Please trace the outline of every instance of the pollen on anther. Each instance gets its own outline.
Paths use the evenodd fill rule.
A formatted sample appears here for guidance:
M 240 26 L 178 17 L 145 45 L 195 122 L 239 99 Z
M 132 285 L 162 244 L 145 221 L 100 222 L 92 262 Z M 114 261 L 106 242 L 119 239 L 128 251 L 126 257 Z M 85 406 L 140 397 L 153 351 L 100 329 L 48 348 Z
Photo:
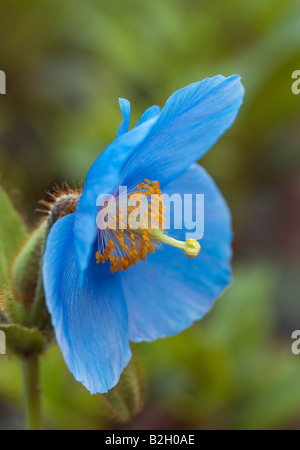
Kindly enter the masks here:
M 96 253 L 96 264 L 110 262 L 110 270 L 112 274 L 119 270 L 124 271 L 128 269 L 131 265 L 135 265 L 140 261 L 146 261 L 148 253 L 155 253 L 155 240 L 153 240 L 151 226 L 155 229 L 162 228 L 165 220 L 163 214 L 165 210 L 162 201 L 162 196 L 159 181 L 152 182 L 145 178 L 143 182 L 139 183 L 131 193 L 127 193 L 130 203 L 125 214 L 121 207 L 118 208 L 115 228 L 108 228 L 110 235 L 115 237 L 107 240 L 104 251 Z M 147 206 L 144 210 L 141 200 L 141 194 L 147 199 Z M 137 228 L 132 224 L 139 219 L 141 225 Z M 130 230 L 135 229 L 134 233 Z

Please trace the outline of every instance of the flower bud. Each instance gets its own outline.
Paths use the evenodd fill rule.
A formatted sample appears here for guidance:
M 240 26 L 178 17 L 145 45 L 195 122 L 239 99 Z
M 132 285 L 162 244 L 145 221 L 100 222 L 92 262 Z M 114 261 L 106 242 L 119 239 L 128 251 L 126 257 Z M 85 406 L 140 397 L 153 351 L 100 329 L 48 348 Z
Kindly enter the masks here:
M 18 296 L 22 301 L 25 306 L 30 306 L 33 301 L 40 271 L 40 267 L 46 231 L 46 220 L 35 231 L 28 240 L 16 259 L 12 271 L 12 280 Z
M 111 417 L 118 422 L 123 423 L 127 422 L 140 412 L 143 408 L 145 397 L 145 389 L 143 381 L 141 377 L 140 370 L 136 355 L 133 355 L 132 359 L 122 373 L 118 384 L 106 394 L 101 396 L 106 410 Z

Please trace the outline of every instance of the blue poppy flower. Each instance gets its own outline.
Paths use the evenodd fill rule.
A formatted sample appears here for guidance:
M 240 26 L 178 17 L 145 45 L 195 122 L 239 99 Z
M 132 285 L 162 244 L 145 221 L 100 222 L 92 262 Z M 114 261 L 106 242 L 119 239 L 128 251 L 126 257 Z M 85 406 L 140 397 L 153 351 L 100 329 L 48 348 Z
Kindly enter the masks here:
M 48 237 L 43 264 L 43 276 L 46 301 L 52 320 L 58 343 L 68 367 L 78 381 L 84 384 L 91 393 L 104 393 L 117 384 L 121 373 L 131 358 L 130 342 L 150 341 L 179 333 L 204 316 L 210 309 L 214 301 L 231 282 L 231 243 L 232 237 L 230 213 L 222 196 L 215 184 L 203 168 L 195 164 L 234 122 L 243 98 L 244 90 L 238 74 L 228 78 L 217 76 L 189 85 L 171 95 L 162 110 L 157 106 L 151 107 L 144 113 L 135 127 L 129 131 L 130 105 L 127 100 L 120 99 L 120 106 L 123 116 L 116 138 L 101 154 L 90 169 L 75 213 L 63 217 L 54 224 Z M 201 241 L 202 251 L 196 259 L 190 259 L 177 248 L 165 245 L 125 271 L 115 269 L 112 274 L 109 260 L 102 264 L 96 264 L 94 255 L 98 248 L 97 240 L 98 232 L 96 221 L 98 211 L 97 200 L 99 194 L 114 194 L 120 186 L 136 186 L 145 179 L 159 182 L 163 193 L 205 194 L 205 234 Z M 186 229 L 178 230 L 172 223 L 168 235 L 184 241 Z

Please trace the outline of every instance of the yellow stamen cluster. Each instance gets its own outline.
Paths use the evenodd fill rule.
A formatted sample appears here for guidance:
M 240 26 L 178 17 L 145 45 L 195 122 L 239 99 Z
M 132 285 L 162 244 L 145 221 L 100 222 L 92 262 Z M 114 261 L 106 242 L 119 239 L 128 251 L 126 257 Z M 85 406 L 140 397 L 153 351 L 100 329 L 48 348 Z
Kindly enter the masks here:
M 152 228 L 157 229 L 162 229 L 165 223 L 165 219 L 163 215 L 165 211 L 165 208 L 163 204 L 163 200 L 159 182 L 155 181 L 152 182 L 146 178 L 143 183 L 138 184 L 136 187 L 136 191 L 129 195 L 132 202 L 136 200 L 136 204 L 139 208 L 139 212 L 141 212 L 141 204 L 139 200 L 139 197 L 141 194 L 148 199 L 151 199 L 148 202 L 148 210 L 144 210 L 143 213 L 142 227 L 151 231 Z M 129 228 L 130 226 L 130 217 L 129 219 Z M 130 207 L 127 209 L 134 208 L 136 207 Z
M 193 259 L 199 255 L 201 248 L 199 242 L 193 239 L 189 239 L 184 242 L 173 238 L 164 233 L 165 218 L 164 216 L 165 208 L 163 203 L 161 189 L 158 181 L 152 181 L 146 179 L 136 186 L 135 190 L 128 195 L 127 211 L 125 215 L 119 202 L 116 219 L 109 223 L 107 216 L 107 224 L 106 233 L 108 233 L 103 252 L 98 251 L 96 254 L 96 264 L 110 262 L 110 270 L 112 274 L 119 270 L 124 271 L 141 260 L 146 262 L 148 253 L 154 253 L 156 248 L 160 243 L 170 245 L 184 251 L 186 256 Z
M 162 229 L 165 219 L 162 214 L 166 211 L 163 205 L 161 192 L 159 182 L 145 179 L 144 181 L 136 186 L 136 190 L 128 195 L 131 203 L 136 203 L 127 207 L 127 215 L 128 217 L 127 224 L 124 222 L 125 218 L 121 208 L 118 209 L 117 222 L 117 227 L 113 231 L 115 240 L 115 244 L 113 239 L 109 239 L 104 249 L 103 253 L 97 252 L 96 257 L 97 264 L 109 261 L 111 265 L 110 270 L 112 274 L 120 270 L 126 270 L 132 265 L 134 265 L 141 260 L 146 262 L 148 253 L 155 253 L 155 241 L 151 238 L 152 232 L 152 228 Z M 134 213 L 140 214 L 140 220 L 141 226 L 133 230 L 132 223 L 135 218 Z M 148 208 L 142 210 L 141 200 L 141 195 L 147 199 Z

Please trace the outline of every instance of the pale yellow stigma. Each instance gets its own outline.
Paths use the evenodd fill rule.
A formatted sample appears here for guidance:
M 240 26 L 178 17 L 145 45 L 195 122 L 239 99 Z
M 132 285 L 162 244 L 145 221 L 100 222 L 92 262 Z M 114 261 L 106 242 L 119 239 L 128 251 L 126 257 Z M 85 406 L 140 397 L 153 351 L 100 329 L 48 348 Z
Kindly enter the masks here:
M 193 239 L 189 239 L 184 242 L 185 241 L 180 241 L 166 235 L 160 230 L 153 230 L 152 233 L 152 238 L 158 242 L 164 243 L 180 249 L 184 251 L 187 257 L 192 258 L 194 258 L 198 256 L 200 252 L 201 248 L 199 242 Z
M 186 241 L 186 247 L 185 252 L 186 256 L 190 258 L 194 258 L 198 256 L 201 250 L 201 246 L 200 246 L 199 242 L 193 239 L 189 239 L 187 240 Z

